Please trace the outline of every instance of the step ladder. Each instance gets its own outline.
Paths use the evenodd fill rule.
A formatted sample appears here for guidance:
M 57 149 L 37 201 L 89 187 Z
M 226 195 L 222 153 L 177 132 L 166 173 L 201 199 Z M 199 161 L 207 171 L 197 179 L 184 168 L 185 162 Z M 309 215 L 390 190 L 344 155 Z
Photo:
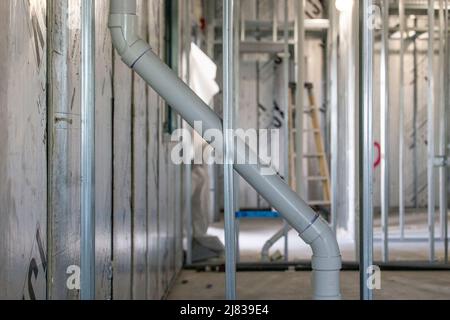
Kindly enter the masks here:
M 315 153 L 304 153 L 302 157 L 308 161 L 313 161 L 318 163 L 318 172 L 317 174 L 304 177 L 306 183 L 310 184 L 315 183 L 320 183 L 322 186 L 322 194 L 323 198 L 318 200 L 307 200 L 308 204 L 313 207 L 327 207 L 331 206 L 331 181 L 328 163 L 322 131 L 320 125 L 321 109 L 317 106 L 314 94 L 314 88 L 312 83 L 306 83 L 305 88 L 307 92 L 309 103 L 308 108 L 304 110 L 304 114 L 308 116 L 311 121 L 311 127 L 303 130 L 303 135 L 313 136 L 315 148 Z M 295 186 L 295 163 L 296 159 L 295 144 L 295 138 L 296 128 L 293 127 L 292 120 L 290 130 L 291 134 L 290 153 L 290 161 L 292 176 L 291 178 L 292 186 Z M 291 86 L 290 101 L 291 114 L 293 113 L 294 107 L 294 100 L 295 84 Z

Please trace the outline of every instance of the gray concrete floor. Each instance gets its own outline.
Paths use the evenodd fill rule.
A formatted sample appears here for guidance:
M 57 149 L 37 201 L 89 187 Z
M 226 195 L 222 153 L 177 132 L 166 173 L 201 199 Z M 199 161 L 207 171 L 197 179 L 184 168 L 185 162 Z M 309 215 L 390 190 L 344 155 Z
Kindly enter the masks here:
M 450 271 L 413 271 L 409 272 L 381 272 L 381 290 L 375 290 L 375 299 L 450 299 Z M 247 272 L 238 274 L 238 294 L 240 299 L 285 299 L 290 300 L 303 299 L 309 299 L 311 295 L 310 272 Z M 182 272 L 168 298 L 173 299 L 224 299 L 224 273 L 199 273 L 192 271 Z M 426 240 L 428 235 L 426 222 L 427 218 L 425 213 L 411 214 L 407 215 L 406 237 L 421 237 L 426 241 L 416 242 L 391 242 L 389 246 L 390 254 L 390 261 L 428 261 L 429 246 Z M 243 220 L 240 225 L 240 252 L 241 262 L 254 262 L 259 261 L 261 248 L 266 240 L 282 227 L 282 221 L 276 220 Z M 289 236 L 289 257 L 291 261 L 300 260 L 309 260 L 311 255 L 311 249 L 301 241 L 295 231 L 290 231 Z M 359 298 L 359 274 L 355 272 L 342 272 L 341 281 L 343 297 L 350 300 Z M 339 242 L 343 259 L 347 261 L 355 261 L 355 241 L 341 238 Z M 223 223 L 217 223 L 210 228 L 209 233 L 218 237 L 223 241 Z M 444 254 L 444 246 L 442 241 L 436 243 L 436 252 L 437 260 L 442 262 Z M 394 238 L 399 235 L 398 220 L 394 217 L 391 221 L 390 232 Z M 374 245 L 375 260 L 381 260 L 381 243 L 377 241 Z M 284 252 L 283 241 L 279 241 L 270 252 Z M 380 223 L 377 219 L 374 225 L 375 237 L 380 237 Z M 440 234 L 437 222 L 436 229 L 436 236 Z
M 238 274 L 238 298 L 242 300 L 307 300 L 311 298 L 311 272 L 247 272 Z M 375 299 L 384 300 L 442 300 L 450 300 L 450 272 L 422 272 L 383 272 L 381 290 L 376 290 L 374 294 Z M 183 271 L 167 299 L 172 300 L 221 300 L 225 298 L 224 273 L 200 273 L 193 271 Z M 342 272 L 341 279 L 342 292 L 344 300 L 354 300 L 359 298 L 358 284 L 360 275 L 356 272 Z

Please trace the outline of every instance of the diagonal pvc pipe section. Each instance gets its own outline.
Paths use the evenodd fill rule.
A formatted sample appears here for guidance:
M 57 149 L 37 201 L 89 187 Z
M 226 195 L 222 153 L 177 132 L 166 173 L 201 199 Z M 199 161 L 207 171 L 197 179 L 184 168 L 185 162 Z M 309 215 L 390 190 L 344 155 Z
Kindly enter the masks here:
M 341 259 L 339 247 L 334 233 L 327 223 L 317 214 L 277 175 L 261 175 L 262 167 L 258 165 L 245 164 L 245 154 L 236 154 L 237 162 L 234 166 L 235 170 L 280 213 L 299 234 L 304 241 L 311 246 L 313 253 L 312 259 L 314 299 L 340 299 L 340 279 Z M 161 61 L 148 44 L 137 36 L 136 0 L 111 0 L 109 26 L 111 33 L 113 45 L 121 56 L 123 61 L 138 74 L 192 126 L 199 121 L 203 124 L 204 131 L 212 129 L 223 131 L 222 119 L 213 111 L 165 64 Z M 246 145 L 247 153 L 251 153 L 250 160 L 255 153 Z

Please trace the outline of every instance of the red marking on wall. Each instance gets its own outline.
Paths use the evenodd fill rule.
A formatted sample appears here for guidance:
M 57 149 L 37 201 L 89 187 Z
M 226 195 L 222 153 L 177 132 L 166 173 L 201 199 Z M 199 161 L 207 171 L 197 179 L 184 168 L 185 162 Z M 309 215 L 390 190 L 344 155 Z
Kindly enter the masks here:
M 375 169 L 380 166 L 381 162 L 381 147 L 380 143 L 376 142 L 374 144 L 375 148 L 377 151 L 377 155 L 376 159 L 374 163 L 374 169 Z

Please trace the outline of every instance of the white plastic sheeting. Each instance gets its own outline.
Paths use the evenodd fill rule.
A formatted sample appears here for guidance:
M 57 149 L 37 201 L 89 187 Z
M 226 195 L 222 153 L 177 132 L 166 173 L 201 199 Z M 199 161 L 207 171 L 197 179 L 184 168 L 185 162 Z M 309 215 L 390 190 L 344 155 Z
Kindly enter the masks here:
M 206 104 L 210 104 L 216 94 L 219 93 L 220 89 L 216 81 L 217 71 L 217 65 L 195 44 L 191 43 L 190 66 L 190 86 L 194 91 Z M 206 235 L 210 221 L 209 213 L 210 207 L 210 184 L 208 172 L 208 166 L 205 164 L 193 165 L 192 178 L 193 189 L 192 200 L 193 224 L 193 233 L 194 237 L 202 237 Z M 203 154 L 204 149 L 207 145 L 203 138 L 194 131 L 195 138 L 194 141 L 194 149 L 196 154 Z
M 216 81 L 217 73 L 217 66 L 210 57 L 199 48 L 196 44 L 192 43 L 191 45 L 190 66 L 190 86 L 195 92 L 206 104 L 210 104 L 214 96 L 219 93 L 220 89 Z

